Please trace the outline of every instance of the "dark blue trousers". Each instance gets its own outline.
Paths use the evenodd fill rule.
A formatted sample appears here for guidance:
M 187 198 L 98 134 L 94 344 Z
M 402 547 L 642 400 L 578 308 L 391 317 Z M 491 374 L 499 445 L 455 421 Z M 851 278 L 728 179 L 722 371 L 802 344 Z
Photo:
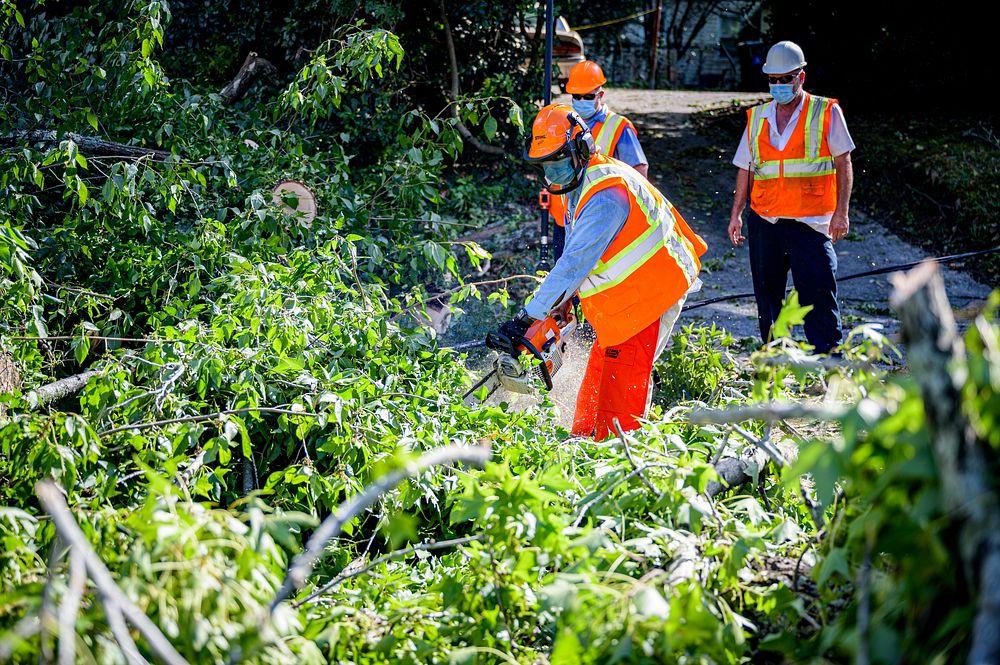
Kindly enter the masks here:
M 820 353 L 827 353 L 842 340 L 842 335 L 835 277 L 837 268 L 837 259 L 830 238 L 801 222 L 789 219 L 779 219 L 774 225 L 761 217 L 750 209 L 747 216 L 750 261 L 761 337 L 767 343 L 772 324 L 778 317 L 786 291 L 786 283 L 789 270 L 801 305 L 812 305 L 813 309 L 805 316 L 804 329 L 807 340 Z

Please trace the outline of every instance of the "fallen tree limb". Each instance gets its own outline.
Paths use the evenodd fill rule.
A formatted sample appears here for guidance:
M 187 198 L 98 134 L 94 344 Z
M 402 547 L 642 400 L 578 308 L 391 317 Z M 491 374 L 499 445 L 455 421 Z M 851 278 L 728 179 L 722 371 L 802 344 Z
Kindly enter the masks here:
M 481 466 L 489 460 L 491 452 L 487 446 L 469 446 L 454 445 L 440 447 L 427 452 L 414 462 L 375 481 L 358 494 L 345 501 L 323 521 L 310 538 L 304 550 L 295 557 L 282 585 L 269 607 L 271 613 L 294 591 L 301 588 L 330 539 L 337 536 L 344 525 L 383 495 L 405 479 L 418 474 L 430 467 L 458 462 Z
M 186 661 L 175 649 L 159 629 L 128 597 L 117 585 L 75 521 L 60 489 L 52 481 L 44 480 L 36 484 L 35 491 L 43 507 L 50 516 L 60 538 L 69 545 L 71 551 L 82 557 L 89 576 L 93 581 L 103 604 L 107 618 L 117 637 L 120 632 L 113 622 L 122 617 L 132 624 L 145 639 L 150 649 L 160 660 L 168 665 L 186 665 Z M 126 656 L 130 655 L 136 644 L 129 638 L 125 644 L 119 644 Z M 145 660 L 135 661 L 130 657 L 130 662 L 145 662 Z
M 277 68 L 267 60 L 259 56 L 254 52 L 250 52 L 246 57 L 237 74 L 219 93 L 226 105 L 231 105 L 240 100 L 258 78 L 272 76 L 277 73 Z
M 838 420 L 848 413 L 848 407 L 827 406 L 821 407 L 810 406 L 806 404 L 773 402 L 769 404 L 756 404 L 728 409 L 693 409 L 688 416 L 689 423 L 698 424 L 726 424 L 737 423 L 749 420 L 760 420 L 768 422 L 774 422 L 792 418 L 806 418 L 820 420 Z
M 97 371 L 89 370 L 42 386 L 27 393 L 25 397 L 31 408 L 35 410 L 53 403 L 81 391 L 91 378 L 101 373 Z
M 448 540 L 427 542 L 391 552 L 375 559 L 363 566 L 349 571 L 343 571 L 305 599 L 294 603 L 294 607 L 298 607 L 316 598 L 342 582 L 366 573 L 373 568 L 392 559 L 397 558 L 420 551 L 427 551 L 447 548 L 482 540 L 484 536 L 480 534 Z
M 106 140 L 102 138 L 82 135 L 70 132 L 62 133 L 51 130 L 39 130 L 25 131 L 15 131 L 0 141 L 7 144 L 18 142 L 47 143 L 57 144 L 65 140 L 70 140 L 75 143 L 83 154 L 128 159 L 149 159 L 153 161 L 166 161 L 172 157 L 170 152 L 161 150 L 123 144 Z
M 934 262 L 924 262 L 909 272 L 893 277 L 894 291 L 889 301 L 899 315 L 912 375 L 919 385 L 939 473 L 942 497 L 948 514 L 955 516 L 959 529 L 958 545 L 966 573 L 978 602 L 967 664 L 1000 663 L 1000 499 L 991 475 L 995 457 L 984 442 L 979 441 L 963 410 L 961 396 L 967 373 L 964 363 L 964 345 L 958 333 L 939 268 Z
M 223 416 L 254 412 L 274 413 L 281 414 L 314 417 L 319 417 L 320 414 L 303 411 L 295 411 L 287 408 L 269 407 L 246 407 L 242 408 L 226 410 L 207 414 L 203 414 L 156 421 L 135 423 L 99 431 L 98 436 L 104 436 L 124 431 L 145 429 L 185 422 L 198 422 L 206 420 L 212 420 Z

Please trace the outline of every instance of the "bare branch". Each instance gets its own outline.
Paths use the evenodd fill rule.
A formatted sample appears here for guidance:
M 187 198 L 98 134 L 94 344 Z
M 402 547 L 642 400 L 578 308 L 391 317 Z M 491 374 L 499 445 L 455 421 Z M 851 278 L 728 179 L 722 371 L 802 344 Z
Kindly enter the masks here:
M 187 665 L 185 660 L 175 649 L 159 629 L 125 594 L 114 581 L 110 573 L 93 549 L 71 514 L 62 492 L 55 483 L 44 479 L 36 484 L 35 491 L 43 507 L 49 514 L 60 538 L 75 552 L 81 556 L 100 596 L 110 623 L 114 614 L 123 614 L 145 639 L 151 649 L 161 661 L 169 665 Z
M 617 417 L 613 418 L 614 427 L 620 439 L 627 458 L 630 464 L 646 487 L 655 495 L 659 495 L 659 490 L 646 478 L 637 465 L 630 451 L 626 435 L 624 433 Z
M 91 370 L 55 381 L 28 392 L 24 397 L 30 406 L 34 410 L 50 404 L 76 393 L 83 389 L 89 380 L 101 372 Z
M 847 407 L 828 406 L 822 407 L 816 407 L 800 403 L 780 403 L 775 402 L 768 404 L 756 404 L 728 409 L 717 410 L 711 409 L 693 409 L 688 416 L 689 423 L 698 424 L 727 424 L 753 420 L 772 422 L 793 418 L 807 418 L 819 420 L 837 420 L 845 416 L 849 411 Z
M 345 501 L 323 521 L 310 538 L 303 552 L 296 556 L 279 591 L 269 607 L 271 613 L 293 592 L 302 587 L 328 542 L 339 534 L 343 526 L 380 497 L 405 479 L 416 475 L 433 466 L 461 462 L 481 466 L 490 459 L 491 451 L 487 446 L 471 446 L 454 445 L 440 447 L 427 452 L 414 462 L 375 481 L 358 494 Z
M 243 97 L 256 79 L 262 76 L 271 76 L 277 73 L 277 68 L 267 60 L 258 56 L 256 52 L 249 52 L 234 79 L 225 86 L 219 93 L 226 105 L 231 105 Z
M 432 541 L 391 552 L 375 559 L 362 567 L 356 568 L 349 571 L 346 569 L 305 599 L 294 603 L 293 607 L 299 607 L 325 593 L 335 586 L 342 582 L 366 573 L 373 568 L 392 559 L 402 557 L 415 552 L 442 549 L 482 540 L 484 536 L 481 534 L 454 539 L 441 541 Z
M 935 262 L 926 261 L 909 272 L 893 277 L 894 291 L 890 300 L 899 315 L 913 378 L 919 384 L 938 469 L 944 505 L 958 522 L 958 546 L 967 575 L 977 593 L 978 605 L 967 663 L 972 664 L 1000 662 L 1000 510 L 1000 501 L 993 478 L 994 455 L 987 444 L 979 440 L 963 409 L 962 392 L 967 374 L 963 360 L 965 352 L 945 290 L 940 270 Z
M 170 152 L 138 146 L 127 145 L 110 141 L 97 137 L 86 136 L 74 133 L 61 133 L 50 130 L 35 130 L 31 131 L 16 131 L 6 137 L 0 138 L 0 144 L 10 144 L 16 142 L 46 143 L 57 144 L 64 140 L 71 140 L 79 147 L 80 151 L 88 155 L 102 155 L 113 156 L 125 159 L 147 159 L 160 162 L 169 160 L 172 156 Z
M 67 589 L 58 610 L 59 632 L 59 665 L 73 665 L 75 661 L 76 631 L 75 626 L 87 578 L 86 567 L 82 554 L 74 549 L 69 556 L 69 574 L 67 584 Z
M 237 409 L 226 410 L 213 413 L 189 416 L 150 422 L 132 424 L 109 429 L 98 432 L 99 436 L 104 436 L 124 431 L 146 429 L 184 422 L 196 422 L 215 419 L 224 416 L 252 412 L 276 413 L 281 414 L 312 417 L 319 417 L 320 414 L 275 407 L 245 407 Z
M 112 634 L 119 646 L 129 665 L 149 665 L 148 661 L 141 655 L 131 635 L 124 617 L 122 608 L 112 599 L 104 598 L 103 603 L 107 621 Z

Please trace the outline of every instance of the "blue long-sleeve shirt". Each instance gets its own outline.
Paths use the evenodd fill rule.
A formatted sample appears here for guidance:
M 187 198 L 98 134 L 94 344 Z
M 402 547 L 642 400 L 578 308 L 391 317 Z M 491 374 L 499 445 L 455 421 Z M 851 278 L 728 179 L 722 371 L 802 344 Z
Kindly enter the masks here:
M 632 166 L 636 166 L 649 163 L 641 146 L 636 133 L 630 126 L 626 125 L 615 147 L 614 154 L 610 156 Z M 604 122 L 608 114 L 608 108 L 605 104 L 598 112 L 586 120 L 588 126 L 592 131 L 598 122 Z
M 624 186 L 620 184 L 600 190 L 591 197 L 575 222 L 566 226 L 567 236 L 563 253 L 524 308 L 525 312 L 534 319 L 543 319 L 552 310 L 573 296 L 581 284 L 622 229 L 628 217 L 630 206 L 628 195 Z M 572 220 L 582 187 L 567 194 L 568 219 Z

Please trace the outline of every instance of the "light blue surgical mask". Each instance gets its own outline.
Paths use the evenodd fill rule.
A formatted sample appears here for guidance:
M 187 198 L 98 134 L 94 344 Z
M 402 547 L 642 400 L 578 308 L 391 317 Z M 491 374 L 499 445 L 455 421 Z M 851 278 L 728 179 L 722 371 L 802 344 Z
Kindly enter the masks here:
M 572 183 L 576 175 L 572 162 L 572 159 L 567 157 L 553 162 L 546 162 L 542 164 L 546 180 L 551 184 L 563 187 Z
M 585 121 L 596 114 L 598 110 L 598 100 L 587 100 L 583 99 L 579 100 L 571 100 L 572 107 Z
M 795 98 L 794 83 L 788 83 L 786 84 L 769 84 L 770 94 L 775 101 L 780 104 L 787 104 Z

